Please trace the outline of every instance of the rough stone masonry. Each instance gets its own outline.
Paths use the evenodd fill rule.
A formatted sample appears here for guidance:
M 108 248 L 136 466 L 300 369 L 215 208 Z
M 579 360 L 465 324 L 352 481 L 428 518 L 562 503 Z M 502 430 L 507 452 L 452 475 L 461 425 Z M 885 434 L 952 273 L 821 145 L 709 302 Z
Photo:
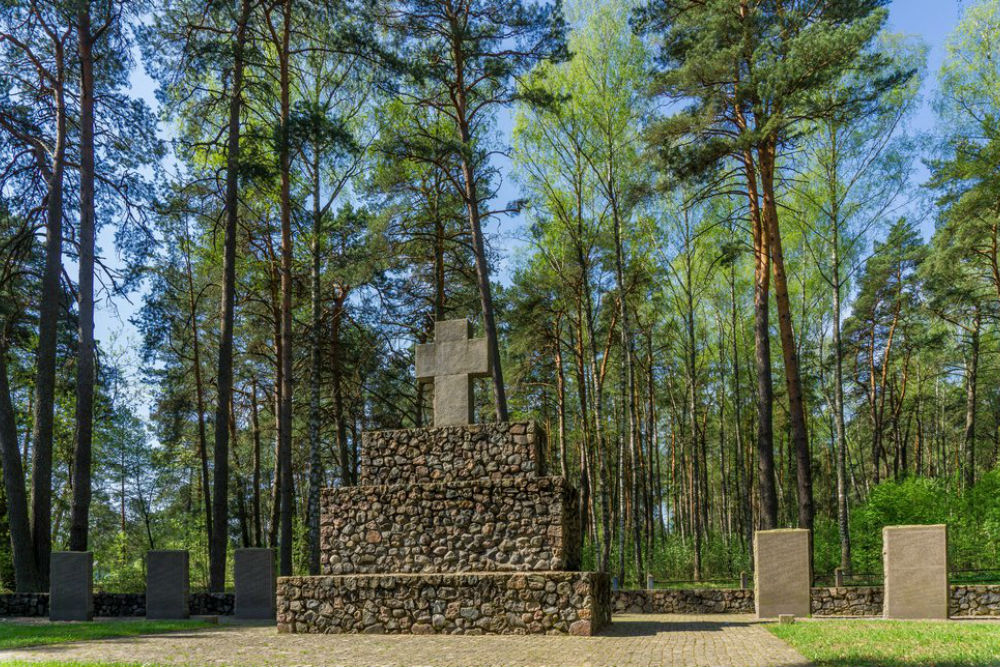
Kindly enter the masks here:
M 279 632 L 345 633 L 541 634 L 592 634 L 610 621 L 610 586 L 606 573 L 580 572 L 580 543 L 577 492 L 561 477 L 541 476 L 545 434 L 534 422 L 453 426 L 370 433 L 364 436 L 360 486 L 325 490 L 322 499 L 321 539 L 323 576 L 279 578 L 277 615 Z

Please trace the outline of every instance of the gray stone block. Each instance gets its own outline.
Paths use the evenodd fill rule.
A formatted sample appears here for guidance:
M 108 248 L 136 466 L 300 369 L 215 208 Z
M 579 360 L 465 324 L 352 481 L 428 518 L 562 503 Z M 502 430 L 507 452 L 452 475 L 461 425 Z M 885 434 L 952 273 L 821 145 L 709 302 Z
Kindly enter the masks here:
M 911 526 L 888 526 L 883 529 L 883 554 L 885 578 L 883 616 L 888 619 L 947 619 L 949 610 L 948 564 L 947 549 L 947 527 L 943 525 L 915 525 Z
M 253 548 L 249 549 L 236 549 L 234 555 L 235 609 L 235 617 L 245 619 L 274 619 L 276 612 L 276 591 L 275 558 L 273 550 L 265 548 Z
M 804 529 L 784 529 L 780 530 L 756 531 L 754 538 L 755 588 L 755 605 L 758 618 L 776 618 L 788 614 L 800 617 L 809 617 L 811 610 L 811 532 Z
M 189 553 L 185 550 L 162 550 L 147 552 L 146 602 L 146 617 L 150 619 L 185 619 L 189 617 Z
M 89 552 L 52 552 L 50 564 L 50 603 L 49 616 L 51 621 L 90 621 L 93 617 L 93 554 Z

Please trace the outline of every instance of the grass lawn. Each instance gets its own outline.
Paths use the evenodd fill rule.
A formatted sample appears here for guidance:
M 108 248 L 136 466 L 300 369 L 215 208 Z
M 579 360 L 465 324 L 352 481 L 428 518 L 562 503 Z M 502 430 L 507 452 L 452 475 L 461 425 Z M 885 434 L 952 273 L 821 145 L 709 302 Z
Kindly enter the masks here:
M 768 625 L 768 630 L 795 648 L 818 667 L 980 667 L 1000 665 L 1000 623 L 959 621 L 943 622 L 867 621 L 863 620 L 835 621 L 799 621 L 791 625 Z
M 206 622 L 197 620 L 181 621 L 114 620 L 83 623 L 66 623 L 0 622 L 0 650 L 69 642 L 132 636 L 213 627 Z

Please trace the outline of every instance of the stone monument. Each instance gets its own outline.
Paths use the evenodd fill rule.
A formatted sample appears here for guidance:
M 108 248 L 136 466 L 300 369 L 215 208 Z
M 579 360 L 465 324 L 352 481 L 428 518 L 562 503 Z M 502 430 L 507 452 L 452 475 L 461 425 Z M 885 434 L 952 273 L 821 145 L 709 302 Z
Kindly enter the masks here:
M 185 550 L 160 550 L 147 552 L 146 603 L 146 618 L 151 619 L 159 619 L 168 620 L 189 618 L 189 553 Z
M 241 548 L 234 551 L 235 617 L 243 619 L 274 619 L 276 611 L 276 579 L 274 550 L 267 548 Z
M 437 322 L 435 343 L 417 347 L 417 376 L 435 383 L 435 427 L 364 433 L 359 486 L 324 489 L 321 501 L 321 576 L 278 578 L 278 632 L 359 633 L 524 634 L 534 633 L 591 635 L 610 621 L 610 588 L 606 573 L 580 572 L 581 546 L 577 491 L 562 477 L 547 476 L 544 466 L 544 432 L 535 423 L 472 424 L 472 378 L 489 373 L 487 349 L 484 340 L 470 340 L 468 321 Z
M 754 537 L 754 562 L 756 570 L 754 580 L 754 596 L 757 618 L 777 618 L 783 615 L 806 617 L 811 615 L 811 532 L 805 529 L 780 529 L 774 530 L 756 531 Z
M 947 539 L 947 527 L 943 525 L 913 525 L 909 526 L 888 526 L 883 528 L 884 593 L 883 616 L 887 619 L 947 619 L 949 614 L 949 597 Z
M 50 586 L 49 615 L 51 621 L 90 621 L 93 617 L 93 552 L 66 552 L 52 552 L 50 563 Z

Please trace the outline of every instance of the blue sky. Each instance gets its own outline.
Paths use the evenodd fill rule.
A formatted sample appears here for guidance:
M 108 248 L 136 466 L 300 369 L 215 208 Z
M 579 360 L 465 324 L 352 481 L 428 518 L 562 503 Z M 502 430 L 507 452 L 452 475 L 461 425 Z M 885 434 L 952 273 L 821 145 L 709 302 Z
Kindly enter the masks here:
M 923 92 L 923 103 L 913 121 L 914 129 L 921 131 L 932 131 L 936 122 L 931 107 L 935 80 L 944 56 L 947 37 L 957 23 L 963 0 L 893 0 L 890 9 L 889 29 L 894 32 L 918 36 L 928 45 L 928 75 Z M 105 349 L 113 348 L 113 356 L 119 356 L 119 362 L 131 367 L 132 372 L 138 372 L 139 362 L 137 347 L 140 341 L 137 333 L 127 320 L 136 312 L 141 300 L 141 294 L 133 294 L 128 300 L 118 299 L 112 305 L 105 300 L 98 304 L 96 335 Z M 500 247 L 507 250 L 506 256 L 518 245 L 516 238 L 520 226 L 518 220 L 507 220 L 500 225 L 499 234 Z M 133 77 L 133 94 L 145 98 L 154 106 L 152 81 L 140 70 Z M 501 203 L 517 198 L 516 188 L 510 179 L 506 179 L 498 195 Z M 110 228 L 106 228 L 101 240 L 105 256 L 115 262 Z M 498 267 L 501 273 L 506 273 L 509 266 Z M 131 383 L 134 391 L 139 389 L 135 383 Z M 138 402 L 145 402 L 138 396 L 134 396 Z M 67 268 L 75 275 L 75 268 Z

